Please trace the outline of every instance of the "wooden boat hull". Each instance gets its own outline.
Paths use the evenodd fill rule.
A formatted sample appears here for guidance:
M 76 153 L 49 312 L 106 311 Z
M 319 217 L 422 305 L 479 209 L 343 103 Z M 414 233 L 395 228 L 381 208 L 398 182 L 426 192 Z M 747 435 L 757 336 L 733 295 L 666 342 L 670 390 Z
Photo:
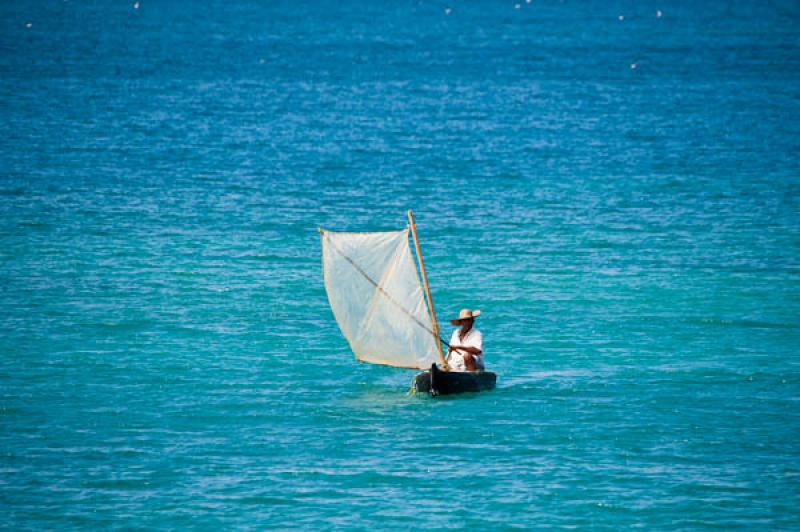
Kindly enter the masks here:
M 477 392 L 494 389 L 496 384 L 496 373 L 484 371 L 470 372 L 448 372 L 442 371 L 434 364 L 431 369 L 416 375 L 414 379 L 414 390 L 419 393 L 427 393 L 433 396 L 438 395 L 447 395 L 470 392 Z

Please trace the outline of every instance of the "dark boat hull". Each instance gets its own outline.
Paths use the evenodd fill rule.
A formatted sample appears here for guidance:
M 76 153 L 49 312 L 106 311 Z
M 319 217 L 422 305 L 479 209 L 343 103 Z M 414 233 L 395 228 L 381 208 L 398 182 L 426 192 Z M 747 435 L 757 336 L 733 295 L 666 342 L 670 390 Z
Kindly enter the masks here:
M 414 390 L 419 393 L 427 393 L 433 396 L 438 395 L 447 395 L 470 392 L 476 392 L 494 389 L 496 384 L 496 373 L 484 371 L 472 372 L 447 372 L 439 370 L 434 363 L 431 369 L 415 376 L 414 383 Z

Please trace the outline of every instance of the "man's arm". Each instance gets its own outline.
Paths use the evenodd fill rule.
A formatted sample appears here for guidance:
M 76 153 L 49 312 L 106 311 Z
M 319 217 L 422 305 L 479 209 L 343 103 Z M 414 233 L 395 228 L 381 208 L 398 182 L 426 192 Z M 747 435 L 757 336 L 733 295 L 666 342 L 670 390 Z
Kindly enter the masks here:
M 448 350 L 448 352 L 455 350 L 468 353 L 475 355 L 479 355 L 482 354 L 482 350 L 478 348 L 474 347 L 462 346 L 451 346 Z
M 474 331 L 468 338 L 468 345 L 458 347 L 458 349 L 473 355 L 482 355 L 483 339 L 481 331 Z

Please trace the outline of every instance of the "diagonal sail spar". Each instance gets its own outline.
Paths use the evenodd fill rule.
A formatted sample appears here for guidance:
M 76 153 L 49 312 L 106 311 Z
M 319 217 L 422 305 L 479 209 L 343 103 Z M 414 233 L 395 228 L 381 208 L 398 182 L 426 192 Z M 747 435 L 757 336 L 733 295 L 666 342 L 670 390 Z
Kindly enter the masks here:
M 427 368 L 439 359 L 439 347 L 435 339 L 434 326 L 423 296 L 423 291 L 409 245 L 409 230 L 392 232 L 350 233 L 320 230 L 322 238 L 322 256 L 324 281 L 330 304 L 338 324 L 357 359 L 367 362 L 405 368 Z

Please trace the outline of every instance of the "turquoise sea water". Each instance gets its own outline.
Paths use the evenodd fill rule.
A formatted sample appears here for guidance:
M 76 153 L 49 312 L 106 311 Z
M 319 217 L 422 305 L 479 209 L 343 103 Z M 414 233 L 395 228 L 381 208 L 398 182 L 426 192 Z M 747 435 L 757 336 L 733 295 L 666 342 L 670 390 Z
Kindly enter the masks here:
M 0 4 L 0 506 L 3 528 L 471 528 L 546 527 L 674 529 L 800 528 L 800 231 L 800 10 L 795 2 L 628 2 L 514 1 L 334 2 L 85 2 L 73 0 Z M 488 365 L 500 375 L 496 392 L 435 400 L 406 394 L 413 372 L 356 363 L 336 326 L 322 286 L 317 226 L 342 230 L 402 229 L 408 207 L 415 212 L 437 311 L 442 319 L 464 307 L 481 308 Z

